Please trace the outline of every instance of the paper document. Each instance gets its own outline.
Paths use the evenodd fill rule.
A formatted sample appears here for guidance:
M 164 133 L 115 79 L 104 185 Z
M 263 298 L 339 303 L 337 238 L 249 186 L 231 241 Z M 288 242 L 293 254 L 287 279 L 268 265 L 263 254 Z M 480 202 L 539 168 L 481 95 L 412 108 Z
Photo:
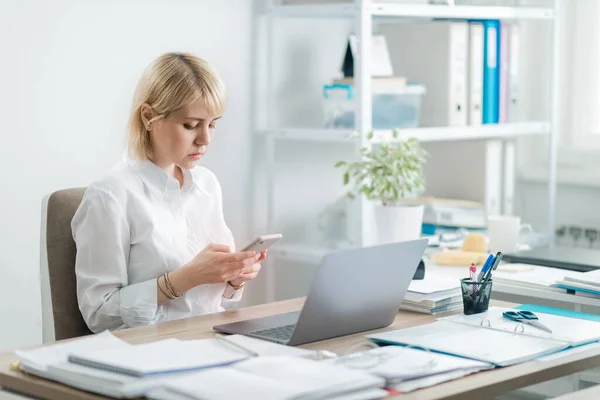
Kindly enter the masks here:
M 385 346 L 376 349 L 355 353 L 325 361 L 332 364 L 346 366 L 350 368 L 359 368 L 368 372 L 385 378 L 388 386 L 395 383 L 458 370 L 480 370 L 493 368 L 493 364 L 453 356 L 400 346 Z
M 117 349 L 119 351 L 131 347 L 128 343 L 116 337 L 109 330 L 104 332 L 65 342 L 33 349 L 29 350 L 16 350 L 15 353 L 22 359 L 22 363 L 32 370 L 46 371 L 49 365 L 67 361 L 69 352 Z
M 441 320 L 433 323 L 400 330 L 366 335 L 366 337 L 377 342 L 415 346 L 438 352 L 459 356 L 491 363 L 500 366 L 507 366 L 527 361 L 562 350 L 569 347 L 569 343 L 523 335 L 519 335 L 480 327 L 475 327 Z
M 539 266 L 531 266 L 527 264 L 512 264 L 511 268 L 515 269 L 517 265 L 522 265 L 525 270 L 517 273 L 513 272 L 506 272 L 502 271 L 502 265 L 495 271 L 493 276 L 494 282 L 507 283 L 531 287 L 536 287 L 550 289 L 557 281 L 562 279 L 566 276 L 576 276 L 581 274 L 580 272 L 572 271 L 567 271 L 563 269 Z
M 147 397 L 158 400 L 185 399 L 227 399 L 246 398 L 250 393 L 253 398 L 268 400 L 273 399 L 321 399 L 344 395 L 348 396 L 367 390 L 381 388 L 386 384 L 384 379 L 360 370 L 355 370 L 297 357 L 256 357 L 225 368 L 217 368 L 198 371 L 184 377 L 175 378 L 165 383 L 160 390 L 151 391 Z M 236 384 L 215 384 L 215 382 L 231 382 Z
M 91 351 L 82 349 L 69 352 L 69 361 L 79 364 L 109 371 L 140 377 L 170 372 L 179 372 L 225 365 L 241 361 L 250 357 L 248 353 L 217 339 L 191 340 L 185 341 L 175 339 L 165 339 L 158 341 L 131 346 L 125 349 L 107 349 Z
M 503 312 L 513 310 L 509 308 L 497 307 L 490 307 L 487 312 L 473 315 L 468 315 L 460 314 L 452 316 L 440 318 L 441 321 L 445 321 L 477 327 L 481 327 L 513 333 L 517 332 L 523 335 L 555 340 L 569 343 L 570 346 L 576 346 L 600 340 L 600 323 L 592 321 L 585 320 L 540 313 L 535 313 L 539 320 L 539 322 L 549 328 L 553 332 L 550 333 L 530 325 L 512 321 L 503 317 Z

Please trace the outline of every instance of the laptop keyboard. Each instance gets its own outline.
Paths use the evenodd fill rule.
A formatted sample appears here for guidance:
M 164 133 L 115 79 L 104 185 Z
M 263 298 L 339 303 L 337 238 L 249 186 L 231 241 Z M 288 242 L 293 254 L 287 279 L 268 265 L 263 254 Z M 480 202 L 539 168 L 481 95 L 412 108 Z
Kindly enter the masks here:
M 251 334 L 286 341 L 290 339 L 293 333 L 296 324 L 290 324 L 288 325 L 284 325 L 277 327 L 260 330 L 251 332 Z

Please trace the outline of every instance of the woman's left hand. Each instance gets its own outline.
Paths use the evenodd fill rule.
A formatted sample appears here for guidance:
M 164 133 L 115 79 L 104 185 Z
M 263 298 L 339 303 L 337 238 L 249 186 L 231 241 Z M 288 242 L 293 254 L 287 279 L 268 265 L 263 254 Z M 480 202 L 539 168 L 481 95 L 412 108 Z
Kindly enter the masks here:
M 257 254 L 257 261 L 250 267 L 245 269 L 242 273 L 237 279 L 230 281 L 231 285 L 238 286 L 245 282 L 252 280 L 256 278 L 261 268 L 261 262 L 266 258 L 267 254 L 267 249 L 262 252 Z

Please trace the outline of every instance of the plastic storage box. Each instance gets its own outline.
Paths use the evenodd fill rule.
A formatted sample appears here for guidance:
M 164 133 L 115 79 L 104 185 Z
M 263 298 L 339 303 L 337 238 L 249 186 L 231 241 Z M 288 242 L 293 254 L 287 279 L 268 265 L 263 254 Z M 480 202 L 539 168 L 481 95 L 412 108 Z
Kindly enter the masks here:
M 381 88 L 373 89 L 372 110 L 372 129 L 378 129 L 411 128 L 418 127 L 419 121 L 422 95 L 426 92 L 424 86 L 417 84 L 410 84 L 403 87 L 390 90 Z M 355 110 L 356 104 L 353 85 L 347 84 L 332 84 L 323 86 L 323 98 L 325 118 L 325 128 L 355 128 Z

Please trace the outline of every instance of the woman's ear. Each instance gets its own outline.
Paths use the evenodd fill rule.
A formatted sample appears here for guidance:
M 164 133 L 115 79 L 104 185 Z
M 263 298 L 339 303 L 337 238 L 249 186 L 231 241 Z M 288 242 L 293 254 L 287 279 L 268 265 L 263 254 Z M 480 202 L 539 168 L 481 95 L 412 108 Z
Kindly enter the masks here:
M 146 130 L 151 131 L 152 129 L 152 122 L 150 122 L 156 115 L 156 113 L 149 104 L 145 103 L 141 106 L 140 112 L 142 120 L 146 128 Z

